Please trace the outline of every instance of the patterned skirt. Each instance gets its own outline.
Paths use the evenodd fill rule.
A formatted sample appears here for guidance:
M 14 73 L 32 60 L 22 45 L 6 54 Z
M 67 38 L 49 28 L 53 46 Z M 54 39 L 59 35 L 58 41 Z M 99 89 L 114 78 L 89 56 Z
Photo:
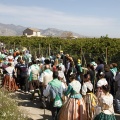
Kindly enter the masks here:
M 111 115 L 106 114 L 102 112 L 101 113 L 97 115 L 94 119 L 95 120 L 116 120 L 115 116 L 113 114 Z
M 92 93 L 87 93 L 83 98 L 85 102 L 86 106 L 86 108 L 87 120 L 92 120 L 93 117 L 95 113 L 95 108 L 97 104 L 97 97 Z
M 3 80 L 3 87 L 9 91 L 14 91 L 18 89 L 17 84 L 16 86 L 16 82 L 14 78 L 6 74 Z
M 80 99 L 69 98 L 67 102 L 63 105 L 58 114 L 58 120 L 87 120 L 86 111 L 84 100 L 82 98 Z

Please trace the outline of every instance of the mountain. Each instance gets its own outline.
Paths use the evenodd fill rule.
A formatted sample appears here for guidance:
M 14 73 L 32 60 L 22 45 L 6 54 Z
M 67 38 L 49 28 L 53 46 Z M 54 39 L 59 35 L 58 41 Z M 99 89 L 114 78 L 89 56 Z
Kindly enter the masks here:
M 28 27 L 19 26 L 21 25 L 8 24 L 4 24 L 0 23 L 0 36 L 19 36 L 23 35 L 23 31 Z M 62 37 L 64 37 L 66 35 L 71 34 L 72 36 L 79 37 L 85 37 L 85 36 L 75 33 L 71 31 L 67 31 L 61 30 L 54 28 L 50 28 L 43 30 L 44 29 L 40 29 L 41 35 L 46 36 Z
M 21 36 L 24 29 L 25 30 L 27 28 L 19 25 L 9 24 L 4 24 L 0 23 L 0 36 Z
M 77 33 L 75 33 L 71 31 L 66 31 L 54 28 L 47 28 L 49 29 L 41 30 L 40 30 L 42 35 L 47 36 L 61 37 L 67 36 L 68 34 L 72 34 L 71 35 L 79 38 L 80 37 L 86 37 Z

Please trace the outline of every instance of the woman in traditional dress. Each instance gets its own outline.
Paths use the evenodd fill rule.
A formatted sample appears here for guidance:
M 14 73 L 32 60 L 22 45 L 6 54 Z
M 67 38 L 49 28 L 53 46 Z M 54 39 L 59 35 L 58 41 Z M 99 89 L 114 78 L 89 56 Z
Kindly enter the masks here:
M 84 82 L 82 88 L 82 93 L 86 106 L 87 120 L 92 120 L 93 117 L 95 112 L 95 108 L 97 105 L 97 101 L 98 101 L 96 96 L 92 93 L 93 87 L 93 86 L 90 80 L 90 74 L 84 74 Z
M 109 86 L 108 85 L 104 85 L 101 87 L 101 91 L 102 90 L 104 94 L 102 94 L 98 100 L 98 107 L 96 109 L 96 115 L 94 119 L 95 120 L 116 120 L 115 116 L 114 116 L 113 101 L 113 97 L 109 92 Z
M 102 91 L 101 86 L 106 85 L 108 85 L 108 83 L 105 77 L 105 75 L 102 71 L 99 76 L 99 79 L 97 83 L 97 90 L 96 95 L 98 98 L 102 95 L 100 94 L 104 94 Z
M 4 78 L 3 81 L 3 87 L 10 91 L 14 91 L 17 90 L 17 86 L 15 80 L 13 76 L 14 74 L 14 68 L 11 63 L 8 63 L 8 67 L 5 68 L 6 73 Z
M 66 96 L 69 95 L 69 97 L 67 101 L 62 107 L 60 110 L 58 117 L 59 119 L 57 120 L 86 120 L 86 113 L 85 104 L 83 99 L 80 93 L 81 85 L 79 81 L 75 80 L 76 77 L 75 74 L 71 74 L 70 76 L 70 80 L 71 82 L 69 84 L 67 89 L 65 93 Z

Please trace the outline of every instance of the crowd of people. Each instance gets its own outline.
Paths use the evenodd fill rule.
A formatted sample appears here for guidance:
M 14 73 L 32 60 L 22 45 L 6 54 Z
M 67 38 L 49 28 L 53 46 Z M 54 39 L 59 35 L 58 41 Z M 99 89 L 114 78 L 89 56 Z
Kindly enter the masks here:
M 93 120 L 91 119 L 98 120 L 116 120 L 114 113 L 115 108 L 113 105 L 113 100 L 120 100 L 120 73 L 117 69 L 117 63 L 112 63 L 109 65 L 105 64 L 103 60 L 99 57 L 95 62 L 93 58 L 88 64 L 86 68 L 83 67 L 80 59 L 75 63 L 73 58 L 68 54 L 63 54 L 63 51 L 53 56 L 52 54 L 48 59 L 42 56 L 38 56 L 34 57 L 31 55 L 27 49 L 19 50 L 17 48 L 14 50 L 10 50 L 2 49 L 0 55 L 0 62 L 1 72 L 3 76 L 2 83 L 2 87 L 9 91 L 22 91 L 26 94 L 30 93 L 34 95 L 35 90 L 40 90 L 40 102 L 43 102 L 43 98 L 47 99 L 49 104 L 52 115 L 53 120 Z

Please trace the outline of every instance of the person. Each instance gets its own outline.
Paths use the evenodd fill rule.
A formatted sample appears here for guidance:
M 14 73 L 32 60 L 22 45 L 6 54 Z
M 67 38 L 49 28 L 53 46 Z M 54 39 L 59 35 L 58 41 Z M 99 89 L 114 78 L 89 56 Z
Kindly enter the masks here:
M 97 97 L 92 93 L 93 87 L 93 85 L 90 80 L 90 75 L 88 74 L 84 74 L 84 82 L 82 88 L 82 93 L 84 100 L 86 104 L 86 108 L 87 118 L 88 120 L 92 120 L 93 117 L 95 112 L 95 108 L 97 105 Z
M 92 84 L 94 85 L 95 83 L 94 84 L 95 80 L 95 73 L 94 66 L 90 64 L 87 64 L 87 70 L 88 68 L 87 73 L 90 74 L 90 79 Z
M 66 79 L 63 71 L 62 70 L 62 69 L 59 65 L 58 70 L 58 77 L 60 81 L 66 84 Z
M 115 78 L 115 82 L 117 82 L 117 86 L 115 87 L 117 87 L 116 98 L 120 100 L 120 72 L 118 72 Z
M 73 72 L 76 76 L 77 71 L 75 67 L 74 61 L 71 61 L 70 66 L 67 73 L 67 76 L 69 79 L 71 72 L 73 75 Z M 68 78 L 67 83 L 68 85 L 70 81 L 69 80 Z
M 29 68 L 28 70 L 29 72 L 29 84 L 30 92 L 35 92 L 33 91 L 39 88 L 39 82 L 38 78 L 39 78 L 40 69 L 39 65 L 38 65 L 36 60 L 33 60 L 32 64 L 33 63 Z
M 111 70 L 110 69 L 109 65 L 105 65 L 104 68 L 105 77 L 107 81 L 110 88 L 110 93 L 114 96 L 115 95 L 114 90 L 114 81 L 113 76 L 114 76 Z
M 96 75 L 98 80 L 99 78 L 100 73 L 104 71 L 104 61 L 99 57 L 97 60 L 97 66 L 95 70 L 97 74 Z
M 19 66 L 21 65 L 20 60 L 21 62 L 21 57 L 18 57 L 17 62 L 17 64 L 15 66 L 15 71 L 16 75 L 15 73 L 16 82 L 18 87 L 18 90 L 22 90 L 20 88 L 20 70 Z
M 61 107 L 56 106 L 55 108 L 54 104 L 54 101 L 56 96 L 59 95 L 60 98 L 62 99 L 64 89 L 62 85 L 62 83 L 59 79 L 58 81 L 58 71 L 54 71 L 53 74 L 53 80 L 48 83 L 48 85 L 47 85 L 45 90 L 43 91 L 43 95 L 47 97 L 49 96 L 50 98 L 50 107 L 52 114 L 52 116 L 53 120 L 58 120 L 57 117 L 57 115 Z
M 45 65 L 45 69 L 41 74 L 40 79 L 39 77 L 40 82 L 42 82 L 43 87 L 46 87 L 49 82 L 53 79 L 53 73 L 50 69 L 50 65 L 48 64 L 47 64 Z
M 116 113 L 120 114 L 120 72 L 117 72 L 117 73 L 115 77 L 116 88 L 116 92 L 114 102 L 114 109 Z
M 6 73 L 4 78 L 3 81 L 3 87 L 8 89 L 8 91 L 13 91 L 17 90 L 17 88 L 14 76 L 15 71 L 13 66 L 11 65 L 13 64 L 9 62 L 8 65 L 9 66 L 5 68 Z
M 103 93 L 101 89 L 101 86 L 106 85 L 108 85 L 108 83 L 105 77 L 105 75 L 102 71 L 99 75 L 99 79 L 97 83 L 97 90 L 96 95 L 98 98 L 102 95 L 100 94 L 104 94 Z
M 28 93 L 28 68 L 26 64 L 25 65 L 25 61 L 21 60 L 20 61 L 19 69 L 20 71 L 20 89 L 25 91 L 25 93 Z
M 92 57 L 90 64 L 91 65 L 94 67 L 94 71 L 97 67 L 97 64 L 93 58 Z
M 101 87 L 101 91 L 102 90 L 104 94 L 101 95 L 98 101 L 98 107 L 96 107 L 96 115 L 94 119 L 95 120 L 116 120 L 115 116 L 114 116 L 113 101 L 113 97 L 109 92 L 109 86 L 107 85 L 102 85 Z
M 81 78 L 82 80 L 82 75 L 83 71 L 81 63 L 81 60 L 79 58 L 76 66 L 75 65 L 77 72 L 77 79 L 80 83 L 82 81 Z
M 65 73 L 65 66 L 63 65 L 63 61 L 64 60 L 60 59 L 60 64 L 57 66 L 62 68 L 60 69 L 64 72 L 62 73 Z
M 41 74 L 39 78 L 40 84 L 41 98 L 40 97 L 41 101 L 43 101 L 43 99 L 41 99 L 45 96 L 43 96 L 43 91 L 51 80 L 53 80 L 53 73 L 50 69 L 50 65 L 48 64 L 46 64 L 45 67 L 45 69 Z
M 117 68 L 117 64 L 116 63 L 112 63 L 111 65 L 110 63 L 110 70 L 112 71 L 113 75 L 113 79 L 115 79 L 115 77 L 118 71 Z
M 69 97 L 65 104 L 62 107 L 59 112 L 58 116 L 58 120 L 78 120 L 76 119 L 82 120 L 86 120 L 86 113 L 85 104 L 81 94 L 80 95 L 81 83 L 79 81 L 75 80 L 76 76 L 76 75 L 72 73 L 71 75 L 70 73 L 70 82 L 66 91 L 64 94 L 64 95 L 68 96 L 69 94 Z

